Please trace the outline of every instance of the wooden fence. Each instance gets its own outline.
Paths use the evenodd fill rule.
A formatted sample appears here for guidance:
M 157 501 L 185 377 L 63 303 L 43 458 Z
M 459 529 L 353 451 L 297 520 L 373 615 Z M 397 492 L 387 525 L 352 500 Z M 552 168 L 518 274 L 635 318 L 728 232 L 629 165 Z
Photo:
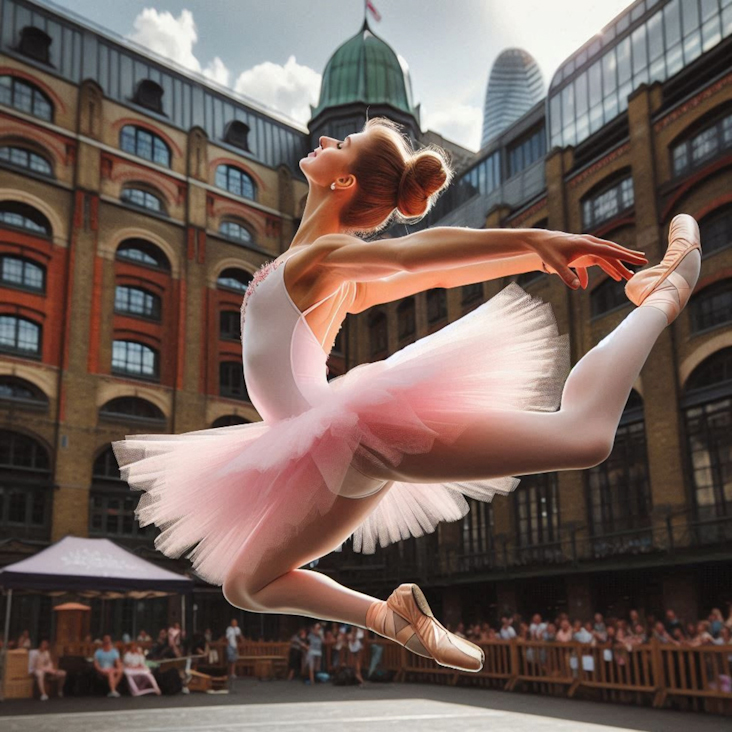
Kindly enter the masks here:
M 365 640 L 360 660 L 362 672 L 369 668 L 371 643 L 378 643 L 385 647 L 378 667 L 394 672 L 396 681 L 416 681 L 477 686 L 512 691 L 526 691 L 570 697 L 580 695 L 601 700 L 732 714 L 732 646 L 678 647 L 656 641 L 629 649 L 621 645 L 588 645 L 577 643 L 550 643 L 516 640 L 480 644 L 485 653 L 484 668 L 478 673 L 462 672 L 440 666 L 430 659 L 419 656 L 388 640 Z M 237 672 L 249 672 L 256 657 L 279 658 L 279 668 L 286 669 L 290 642 L 246 642 L 240 645 Z M 324 644 L 321 670 L 332 671 L 336 668 L 333 645 Z M 345 648 L 340 651 L 337 666 L 354 664 L 356 657 Z M 225 643 L 215 644 L 221 658 L 226 659 Z

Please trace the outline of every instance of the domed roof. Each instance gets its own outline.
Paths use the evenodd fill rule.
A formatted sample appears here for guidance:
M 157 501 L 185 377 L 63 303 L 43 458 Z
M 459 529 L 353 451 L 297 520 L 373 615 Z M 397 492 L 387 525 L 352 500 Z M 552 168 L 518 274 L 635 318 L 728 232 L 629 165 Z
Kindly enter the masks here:
M 495 61 L 491 71 L 486 93 L 481 148 L 502 132 L 513 122 L 522 116 L 544 96 L 544 84 L 543 77 L 536 61 L 527 51 L 517 48 L 503 50 Z
M 356 102 L 368 104 L 388 104 L 410 114 L 415 114 L 413 107 L 411 81 L 407 64 L 388 44 L 374 34 L 365 19 L 361 30 L 337 49 L 328 61 L 323 74 L 319 103 L 316 108 L 311 107 L 313 118 L 326 108 Z

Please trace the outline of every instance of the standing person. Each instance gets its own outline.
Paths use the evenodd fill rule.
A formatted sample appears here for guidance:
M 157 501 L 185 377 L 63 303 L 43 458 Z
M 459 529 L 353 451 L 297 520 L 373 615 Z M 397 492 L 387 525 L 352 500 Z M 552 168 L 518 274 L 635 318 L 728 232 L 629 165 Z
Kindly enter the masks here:
M 242 636 L 241 630 L 238 626 L 238 622 L 234 617 L 230 623 L 226 630 L 227 648 L 226 646 L 227 660 L 229 664 L 229 677 L 236 678 L 235 668 L 238 657 L 238 651 L 239 641 Z
M 542 620 L 541 614 L 537 613 L 532 616 L 532 621 L 529 627 L 529 636 L 531 640 L 542 641 L 544 640 L 544 633 L 547 628 L 547 623 Z
M 363 629 L 357 626 L 353 626 L 348 634 L 348 646 L 351 656 L 356 679 L 361 686 L 365 683 L 361 671 L 363 647 L 363 639 L 365 634 Z
M 243 298 L 241 315 L 244 375 L 247 392 L 263 421 L 173 435 L 130 435 L 112 445 L 124 481 L 143 492 L 135 511 L 142 525 L 156 524 L 164 529 L 160 550 L 176 558 L 189 546 L 195 572 L 221 589 L 230 604 L 253 612 L 304 615 L 365 627 L 449 668 L 477 673 L 485 661 L 480 647 L 451 633 L 436 618 L 418 585 L 400 584 L 386 601 L 349 589 L 320 572 L 301 568 L 340 547 L 351 535 L 357 552 L 435 530 L 440 521 L 457 520 L 468 510 L 464 495 L 484 501 L 513 490 L 525 474 L 598 466 L 610 455 L 621 416 L 631 390 L 656 341 L 685 306 L 699 276 L 701 257 L 698 228 L 691 216 L 679 215 L 671 222 L 669 247 L 660 265 L 634 273 L 623 264 L 647 265 L 644 254 L 596 237 L 537 229 L 472 229 L 444 227 L 369 241 L 395 220 L 412 224 L 424 217 L 454 176 L 446 152 L 435 145 L 417 152 L 395 122 L 375 117 L 344 141 L 322 136 L 318 148 L 299 162 L 310 188 L 300 225 L 287 251 L 255 272 Z M 559 334 L 551 304 L 531 296 L 514 282 L 460 319 L 382 360 L 364 364 L 329 382 L 325 364 L 345 315 L 436 287 L 451 288 L 537 270 L 556 275 L 573 290 L 587 287 L 590 266 L 598 266 L 615 280 L 629 279 L 624 292 L 637 307 L 570 370 L 568 337 Z
M 501 639 L 506 640 L 511 640 L 517 637 L 517 634 L 512 624 L 512 617 L 506 616 L 501 617 L 501 628 L 499 634 Z
M 108 634 L 104 634 L 102 640 L 102 647 L 97 649 L 94 654 L 94 667 L 97 672 L 107 680 L 110 690 L 107 697 L 119 697 L 120 695 L 116 689 L 123 675 L 123 669 L 118 650 L 112 644 L 111 636 Z
M 45 690 L 45 677 L 59 678 L 58 693 L 59 698 L 63 696 L 63 689 L 66 677 L 66 671 L 56 668 L 53 663 L 50 654 L 49 640 L 42 638 L 35 660 L 33 672 L 37 679 L 41 695 L 40 699 L 43 701 L 49 700 Z
M 288 681 L 292 681 L 296 673 L 299 675 L 302 668 L 302 660 L 303 654 L 308 648 L 306 641 L 306 630 L 301 628 L 290 638 L 290 644 L 288 660 Z
M 320 671 L 322 656 L 323 638 L 322 627 L 321 623 L 317 622 L 313 625 L 307 637 L 307 644 L 306 665 L 308 669 L 309 677 L 305 682 L 313 685 L 315 682 L 315 675 Z
M 168 643 L 175 657 L 181 657 L 181 628 L 180 623 L 176 621 L 168 629 Z

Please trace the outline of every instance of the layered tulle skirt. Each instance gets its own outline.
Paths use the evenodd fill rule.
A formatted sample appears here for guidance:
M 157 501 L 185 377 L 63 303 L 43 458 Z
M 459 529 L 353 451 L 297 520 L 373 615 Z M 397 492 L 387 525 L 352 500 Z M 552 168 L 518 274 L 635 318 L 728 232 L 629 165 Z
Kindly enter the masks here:
M 352 463 L 371 475 L 382 474 L 368 468 L 397 468 L 404 454 L 429 452 L 436 439 L 449 444 L 459 437 L 477 415 L 492 409 L 556 411 L 570 366 L 568 335 L 560 335 L 550 304 L 532 296 L 513 283 L 468 314 L 380 361 L 362 364 L 329 382 L 328 397 L 297 416 L 269 423 L 265 421 L 177 434 L 133 434 L 111 444 L 122 475 L 132 489 L 143 491 L 135 513 L 141 525 L 156 524 L 161 530 L 154 545 L 170 558 L 187 552 L 196 573 L 212 584 L 221 585 L 234 562 L 243 563 L 252 569 L 296 533 L 301 524 L 325 515 L 338 496 L 348 492 L 344 480 Z M 507 476 L 476 481 L 413 483 L 396 480 L 385 483 L 383 497 L 351 537 L 354 550 L 372 554 L 377 546 L 432 532 L 440 522 L 459 520 L 469 511 L 466 496 L 488 502 L 495 493 L 507 494 L 519 484 L 519 478 Z

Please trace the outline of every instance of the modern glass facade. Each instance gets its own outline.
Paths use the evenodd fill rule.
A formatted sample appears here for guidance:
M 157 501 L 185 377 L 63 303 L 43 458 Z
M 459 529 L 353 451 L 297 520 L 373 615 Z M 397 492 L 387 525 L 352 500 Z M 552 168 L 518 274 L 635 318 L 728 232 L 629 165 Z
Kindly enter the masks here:
M 552 79 L 548 99 L 550 147 L 577 145 L 626 110 L 628 95 L 643 83 L 666 80 L 732 33 L 732 0 L 640 0 L 631 6 L 600 34 L 562 65 Z
M 500 54 L 492 67 L 486 92 L 481 147 L 496 137 L 541 100 L 544 95 L 544 81 L 540 70 L 535 60 L 529 53 L 522 49 L 513 48 L 505 50 Z
M 157 63 L 141 53 L 137 53 L 131 43 L 121 37 L 115 39 L 108 30 L 97 28 L 91 30 L 89 21 L 80 19 L 79 25 L 69 18 L 74 14 L 66 8 L 57 8 L 49 2 L 47 11 L 42 5 L 24 0 L 0 0 L 0 49 L 9 55 L 16 56 L 25 63 L 37 63 L 45 72 L 57 75 L 76 85 L 88 77 L 99 83 L 105 95 L 116 102 L 136 108 L 153 117 L 158 116 L 166 122 L 186 131 L 195 125 L 202 127 L 211 141 L 226 145 L 225 132 L 228 124 L 235 120 L 244 123 L 249 129 L 249 153 L 258 161 L 273 168 L 284 162 L 297 177 L 302 178 L 298 163 L 308 152 L 308 133 L 278 120 L 276 111 L 258 112 L 256 105 L 237 100 L 234 93 L 216 90 L 214 82 L 204 78 L 199 82 L 165 63 L 164 59 Z M 31 59 L 18 51 L 22 29 L 27 26 L 40 27 L 51 39 L 48 64 Z M 138 84 L 144 80 L 151 80 L 163 88 L 160 114 L 133 102 Z M 10 95 L 12 90 L 0 83 L 0 98 Z M 16 97 L 22 101 L 24 97 L 16 89 Z M 43 105 L 43 99 L 38 99 L 32 104 Z

